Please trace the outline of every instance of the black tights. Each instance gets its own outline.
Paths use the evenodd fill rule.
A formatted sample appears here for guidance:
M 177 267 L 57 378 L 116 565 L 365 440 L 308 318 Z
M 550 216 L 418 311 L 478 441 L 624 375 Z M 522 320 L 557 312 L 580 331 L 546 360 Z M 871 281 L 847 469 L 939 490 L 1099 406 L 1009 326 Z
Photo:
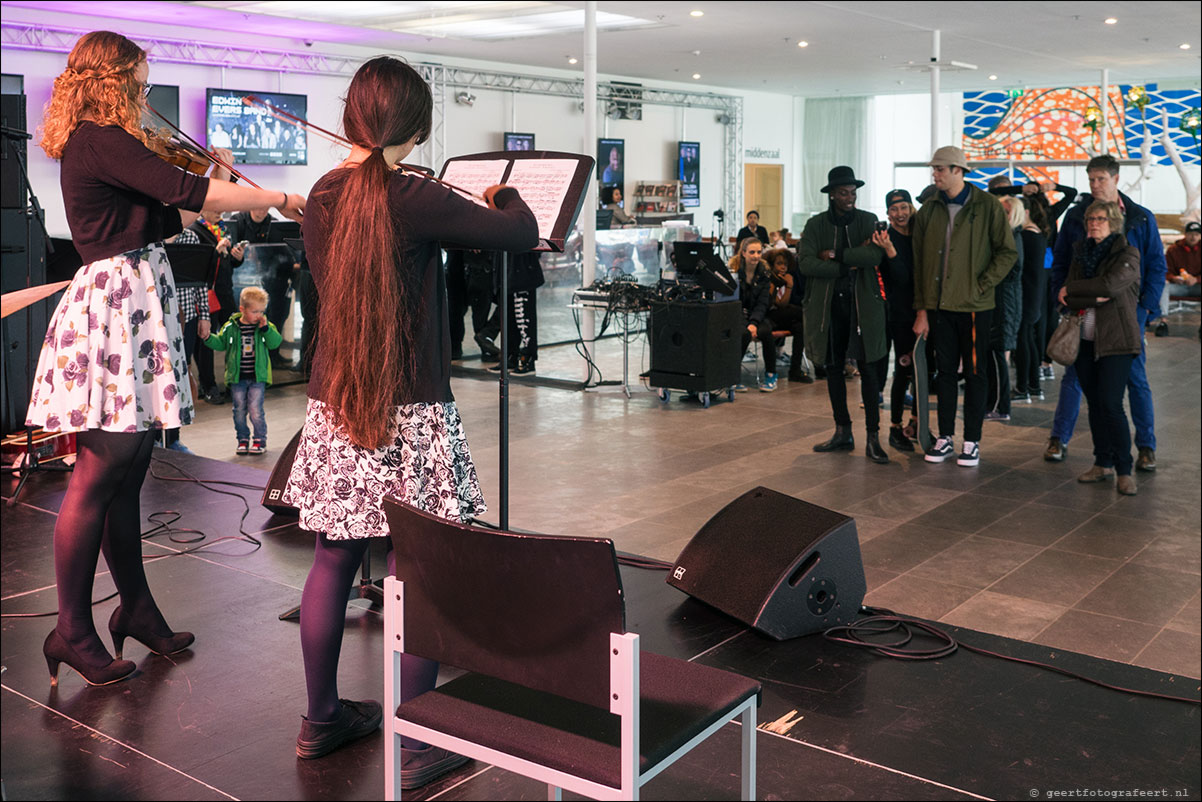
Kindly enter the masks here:
M 370 543 L 368 538 L 330 540 L 322 533 L 316 539 L 314 562 L 306 581 L 301 600 L 300 632 L 308 698 L 307 719 L 317 722 L 327 722 L 338 718 L 340 706 L 337 684 L 337 672 L 350 590 Z M 402 685 L 399 704 L 435 688 L 439 663 L 406 653 L 402 658 Z M 405 737 L 401 745 L 409 749 L 423 749 L 427 744 Z M 395 574 L 395 554 L 390 549 L 387 562 L 389 575 Z
M 77 434 L 78 458 L 56 522 L 54 533 L 55 568 L 59 609 L 57 631 L 89 665 L 106 666 L 112 659 L 95 630 L 92 607 L 93 585 L 99 554 L 103 552 L 128 621 L 135 622 L 138 630 L 167 635 L 170 631 L 151 594 L 143 568 L 139 495 L 150 461 L 157 430 L 125 434 L 91 429 Z

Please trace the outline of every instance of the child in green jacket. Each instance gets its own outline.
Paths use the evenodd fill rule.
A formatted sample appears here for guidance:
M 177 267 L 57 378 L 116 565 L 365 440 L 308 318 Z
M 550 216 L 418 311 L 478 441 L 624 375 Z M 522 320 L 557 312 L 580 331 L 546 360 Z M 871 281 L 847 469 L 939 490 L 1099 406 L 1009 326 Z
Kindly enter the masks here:
M 268 294 L 260 287 L 247 287 L 242 290 L 240 297 L 240 312 L 233 314 L 219 331 L 206 339 L 204 344 L 215 350 L 226 351 L 225 380 L 233 400 L 233 416 L 237 441 L 236 454 L 263 454 L 266 449 L 267 428 L 263 406 L 266 386 L 272 382 L 272 371 L 268 350 L 280 347 L 282 336 L 274 325 L 267 320 L 265 312 L 268 301 Z M 253 441 L 247 426 L 248 413 L 253 427 Z

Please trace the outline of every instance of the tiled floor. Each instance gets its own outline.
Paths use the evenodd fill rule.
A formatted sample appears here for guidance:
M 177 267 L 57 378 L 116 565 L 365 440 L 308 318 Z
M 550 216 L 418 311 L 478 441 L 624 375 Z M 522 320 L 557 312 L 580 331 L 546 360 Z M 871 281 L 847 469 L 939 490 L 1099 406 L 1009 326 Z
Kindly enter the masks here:
M 781 385 L 775 394 L 752 392 L 704 409 L 695 400 L 662 402 L 646 387 L 636 386 L 630 400 L 618 391 L 577 392 L 514 381 L 510 395 L 510 524 L 531 531 L 609 536 L 619 549 L 672 560 L 707 518 L 746 490 L 760 484 L 848 514 L 856 518 L 869 588 L 868 603 L 943 622 L 1197 678 L 1202 676 L 1199 610 L 1202 473 L 1200 418 L 1200 355 L 1196 314 L 1173 321 L 1173 337 L 1149 339 L 1149 376 L 1156 398 L 1159 470 L 1139 476 L 1139 496 L 1118 497 L 1112 485 L 1079 485 L 1074 478 L 1091 464 L 1088 427 L 1082 415 L 1065 464 L 1048 464 L 1041 459 L 1055 403 L 1056 384 L 1046 385 L 1047 401 L 1016 405 L 1010 423 L 986 423 L 979 468 L 927 464 L 918 456 L 891 452 L 892 464 L 875 466 L 857 452 L 823 455 L 810 450 L 832 427 L 824 384 Z M 267 402 L 271 449 L 265 457 L 234 457 L 230 407 L 199 406 L 197 423 L 185 431 L 185 442 L 199 455 L 268 467 L 303 419 L 304 387 L 273 388 Z M 454 388 L 494 520 L 499 482 L 496 378 L 479 372 L 476 378 L 456 379 Z M 543 350 L 538 374 L 581 378 L 580 361 L 570 346 Z M 608 339 L 598 349 L 606 379 L 621 375 L 621 346 Z M 639 341 L 631 345 L 631 377 L 646 367 L 646 349 Z

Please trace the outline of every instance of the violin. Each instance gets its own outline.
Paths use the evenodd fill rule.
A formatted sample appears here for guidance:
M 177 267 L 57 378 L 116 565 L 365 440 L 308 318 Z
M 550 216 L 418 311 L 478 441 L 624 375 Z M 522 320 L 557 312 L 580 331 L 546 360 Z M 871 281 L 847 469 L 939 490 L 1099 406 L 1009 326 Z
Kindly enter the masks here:
M 231 174 L 231 181 L 238 179 L 257 189 L 263 189 L 258 184 L 248 178 L 232 166 L 213 154 L 208 152 L 197 142 L 151 106 L 147 104 L 146 108 L 175 134 L 166 136 L 148 130 L 152 142 L 148 142 L 150 149 L 166 161 L 193 173 L 204 175 L 211 163 L 224 168 Z

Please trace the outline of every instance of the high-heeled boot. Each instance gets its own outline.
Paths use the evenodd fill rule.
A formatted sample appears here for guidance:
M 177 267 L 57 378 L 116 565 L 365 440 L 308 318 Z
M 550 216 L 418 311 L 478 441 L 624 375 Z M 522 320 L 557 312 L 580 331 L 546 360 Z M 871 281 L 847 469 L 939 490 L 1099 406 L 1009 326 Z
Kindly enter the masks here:
M 124 613 L 123 607 L 119 605 L 113 612 L 108 625 L 114 644 L 114 649 L 118 659 L 122 656 L 125 637 L 131 637 L 144 645 L 154 653 L 160 655 L 170 655 L 184 650 L 194 642 L 195 638 L 192 632 L 170 632 L 166 635 L 157 635 L 150 631 L 150 625 L 130 620 Z
M 813 451 L 823 453 L 844 450 L 850 450 L 854 449 L 854 438 L 852 434 L 850 426 L 837 425 L 834 435 L 827 441 L 813 446 Z
M 132 674 L 136 668 L 134 662 L 118 659 L 112 660 L 105 666 L 90 666 L 71 645 L 55 629 L 48 636 L 43 645 L 43 652 L 51 677 L 51 686 L 58 685 L 58 671 L 61 663 L 65 663 L 79 674 L 89 685 L 107 685 L 118 681 Z

